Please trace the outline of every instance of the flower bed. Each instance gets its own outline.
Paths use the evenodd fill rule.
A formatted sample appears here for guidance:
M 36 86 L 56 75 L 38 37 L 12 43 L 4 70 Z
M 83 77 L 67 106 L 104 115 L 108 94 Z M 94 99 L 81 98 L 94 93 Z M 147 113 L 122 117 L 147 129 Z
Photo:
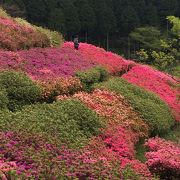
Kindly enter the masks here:
M 122 96 L 119 96 L 114 93 L 108 91 L 96 89 L 92 94 L 84 93 L 78 93 L 73 96 L 73 98 L 77 98 L 83 102 L 89 107 L 95 110 L 97 114 L 104 118 L 107 125 L 107 127 L 101 130 L 103 132 L 99 136 L 92 138 L 88 146 L 85 147 L 86 150 L 91 152 L 92 156 L 96 159 L 100 158 L 105 159 L 109 161 L 118 160 L 121 162 L 119 166 L 123 169 L 129 166 L 138 174 L 140 174 L 146 177 L 150 177 L 151 173 L 148 170 L 146 165 L 136 160 L 135 159 L 135 145 L 138 141 L 140 137 L 148 137 L 148 127 L 138 115 L 133 110 Z M 58 99 L 61 100 L 67 99 L 71 99 L 70 97 L 64 96 L 59 96 Z
M 125 59 L 115 54 L 110 52 L 106 52 L 104 49 L 88 44 L 84 43 L 80 43 L 79 54 L 93 62 L 106 67 L 110 73 L 115 74 L 121 74 L 127 71 L 133 66 L 136 64 L 132 61 L 125 60 Z M 73 45 L 74 44 L 70 42 L 66 42 L 63 47 L 74 48 Z
M 170 86 L 169 82 L 174 83 L 176 84 L 177 82 L 170 77 L 166 75 L 166 74 L 156 70 L 148 66 L 143 65 L 140 65 L 133 67 L 128 73 L 123 75 L 122 77 L 132 84 L 135 84 L 146 89 L 155 93 L 160 96 L 160 98 L 166 102 L 171 108 L 177 121 L 180 121 L 180 104 L 177 96 L 180 92 L 176 89 L 172 89 L 174 88 Z
M 79 93 L 74 95 L 73 97 L 77 98 L 83 102 L 89 107 L 95 110 L 97 114 L 107 119 L 109 126 L 120 125 L 125 128 L 128 129 L 132 130 L 137 133 L 139 137 L 147 137 L 149 128 L 139 116 L 136 112 L 133 111 L 133 110 L 127 102 L 123 97 L 112 92 L 104 90 L 100 90 L 96 89 L 92 94 L 84 93 Z
M 72 50 L 68 48 L 33 48 L 35 49 L 19 51 L 16 52 L 0 51 L 0 69 L 12 69 L 21 70 L 25 72 L 29 75 L 34 79 L 37 80 L 42 80 L 42 81 L 55 79 L 59 77 L 65 77 L 74 75 L 77 71 L 82 71 L 90 68 L 95 66 L 97 64 L 89 61 L 78 54 L 76 53 Z
M 79 151 L 67 148 L 67 147 L 62 145 L 58 145 L 55 139 L 52 140 L 52 143 L 47 142 L 47 140 L 43 135 L 25 133 L 21 131 L 22 132 L 8 132 L 0 133 L 0 157 L 3 159 L 0 162 L 0 172 L 6 172 L 10 170 L 15 170 L 17 175 L 20 179 L 25 179 L 29 178 L 38 179 L 64 179 L 76 179 L 74 178 L 82 179 L 86 179 L 86 178 L 94 180 L 100 178 L 117 179 L 125 177 L 129 178 L 137 176 L 136 173 L 129 169 L 124 168 L 124 170 L 118 166 L 118 161 L 109 161 L 105 158 L 99 157 L 94 158 L 92 152 L 85 150 Z M 18 177 L 16 176 L 12 176 L 13 178 Z

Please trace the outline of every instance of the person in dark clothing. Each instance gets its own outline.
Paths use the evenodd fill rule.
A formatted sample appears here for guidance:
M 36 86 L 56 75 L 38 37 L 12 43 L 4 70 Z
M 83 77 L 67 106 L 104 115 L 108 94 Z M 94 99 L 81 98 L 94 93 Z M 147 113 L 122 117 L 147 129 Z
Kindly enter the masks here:
M 77 51 L 79 48 L 79 44 L 78 37 L 77 34 L 74 38 L 74 47 Z

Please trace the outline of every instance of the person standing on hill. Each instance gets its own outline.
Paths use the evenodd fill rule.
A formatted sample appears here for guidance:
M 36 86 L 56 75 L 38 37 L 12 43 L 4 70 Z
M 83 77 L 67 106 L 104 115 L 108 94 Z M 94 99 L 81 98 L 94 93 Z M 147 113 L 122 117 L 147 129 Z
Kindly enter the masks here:
M 77 51 L 79 49 L 79 45 L 78 36 L 77 34 L 74 38 L 74 47 Z

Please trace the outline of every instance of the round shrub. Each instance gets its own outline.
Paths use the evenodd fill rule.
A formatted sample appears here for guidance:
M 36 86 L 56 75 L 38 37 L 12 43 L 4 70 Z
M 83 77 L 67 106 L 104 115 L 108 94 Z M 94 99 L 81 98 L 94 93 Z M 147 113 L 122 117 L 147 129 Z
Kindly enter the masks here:
M 4 88 L 6 90 L 8 99 L 9 99 L 8 108 L 13 111 L 20 108 L 25 105 L 31 104 L 37 102 L 40 97 L 41 93 L 41 88 L 34 82 L 22 72 L 10 71 L 1 71 L 0 74 L 0 86 Z
M 0 89 L 0 110 L 6 108 L 8 103 L 8 99 L 6 90 L 1 88 Z
M 106 80 L 108 78 L 108 74 L 107 70 L 103 67 L 99 66 L 95 66 L 97 67 L 94 67 L 85 71 L 80 71 L 75 74 L 78 77 L 82 83 L 85 90 L 91 90 L 91 86 L 95 83 L 101 82 Z
M 174 124 L 174 120 L 172 116 L 171 112 L 167 104 L 161 100 L 158 96 L 150 92 L 131 84 L 124 80 L 120 78 L 113 78 L 109 80 L 109 81 L 98 84 L 94 87 L 102 89 L 108 89 L 120 94 L 124 96 L 129 102 L 136 111 L 138 111 L 145 121 L 147 122 L 150 127 L 152 135 L 162 133 L 169 130 L 168 129 Z
M 25 108 L 21 111 L 19 111 L 13 114 L 12 118 L 6 127 L 5 126 L 6 130 L 20 130 L 26 131 L 32 133 L 39 133 L 44 134 L 51 139 L 55 137 L 59 139 L 64 143 L 69 145 L 73 147 L 79 147 L 86 143 L 88 139 L 94 135 L 98 135 L 99 129 L 102 125 L 101 121 L 96 113 L 79 101 L 71 100 L 65 100 L 67 101 L 62 101 L 51 104 L 42 104 L 32 105 Z M 0 124 L 3 123 L 4 125 L 4 119 Z

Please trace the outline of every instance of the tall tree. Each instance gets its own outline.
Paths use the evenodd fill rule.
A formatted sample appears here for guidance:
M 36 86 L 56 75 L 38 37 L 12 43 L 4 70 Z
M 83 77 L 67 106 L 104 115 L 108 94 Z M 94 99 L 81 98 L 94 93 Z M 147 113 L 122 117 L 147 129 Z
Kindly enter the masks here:
M 156 6 L 151 3 L 148 3 L 145 9 L 145 11 L 146 9 L 144 18 L 145 20 L 145 24 L 151 26 L 159 26 L 160 24 L 159 20 L 158 13 Z
M 50 14 L 48 22 L 49 27 L 62 33 L 65 33 L 66 32 L 66 28 L 65 24 L 66 24 L 63 10 L 60 8 L 55 8 Z
M 166 19 L 167 16 L 174 15 L 177 13 L 178 9 L 178 1 L 180 0 L 159 0 L 155 2 L 158 10 L 158 12 L 162 25 L 166 25 L 167 22 Z
M 92 7 L 89 5 L 88 0 L 77 0 L 76 3 L 76 5 L 78 9 L 80 22 L 81 24 L 81 30 L 84 34 L 85 32 L 85 41 L 87 42 L 88 37 L 88 33 L 92 31 L 94 28 L 95 30 L 96 20 L 95 13 Z
M 79 32 L 81 27 L 80 21 L 79 19 L 78 12 L 77 8 L 76 8 L 71 0 L 65 0 L 61 1 L 61 6 L 63 10 L 65 18 L 66 24 L 66 30 L 68 37 L 70 37 L 72 41 L 72 37 L 72 36 Z
M 137 27 L 139 26 L 139 22 L 140 22 L 138 15 L 134 8 L 131 6 L 127 6 L 127 8 L 122 10 L 121 16 L 120 17 L 121 23 L 121 27 L 120 31 L 124 33 L 125 35 L 129 34 L 129 32 L 133 30 Z

